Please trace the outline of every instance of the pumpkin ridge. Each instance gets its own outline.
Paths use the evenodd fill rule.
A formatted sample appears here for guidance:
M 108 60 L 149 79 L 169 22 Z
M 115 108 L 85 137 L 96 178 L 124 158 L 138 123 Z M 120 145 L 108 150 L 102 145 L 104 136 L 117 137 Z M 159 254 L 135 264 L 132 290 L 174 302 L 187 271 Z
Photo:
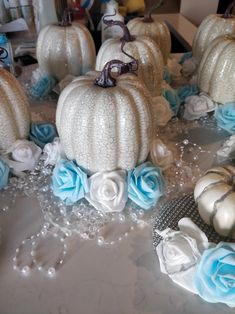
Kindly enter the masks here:
M 230 194 L 234 193 L 233 189 L 230 190 L 224 194 L 221 198 L 215 201 L 213 206 L 213 210 L 210 217 L 210 224 L 213 225 L 215 224 L 213 222 L 216 215 L 218 211 L 217 205 L 225 200 Z
M 3 76 L 3 82 L 2 86 L 4 87 L 5 85 L 5 88 L 1 88 L 1 95 L 4 94 L 7 103 L 12 103 L 11 96 L 7 93 L 12 91 L 15 95 L 15 99 L 16 99 L 18 103 L 14 106 L 8 106 L 8 108 L 11 118 L 14 120 L 15 130 L 14 132 L 17 139 L 16 133 L 17 133 L 16 129 L 18 130 L 20 137 L 21 138 L 25 138 L 28 133 L 29 129 L 29 125 L 27 131 L 24 125 L 16 117 L 16 116 L 20 116 L 20 120 L 23 120 L 22 119 L 26 121 L 30 119 L 29 113 L 26 108 L 25 106 L 20 105 L 20 101 L 22 105 L 22 101 L 23 102 L 27 103 L 27 107 L 29 107 L 28 102 L 28 101 L 25 95 L 22 91 L 22 88 L 20 84 L 15 78 L 16 77 L 11 77 L 11 74 L 6 71 L 2 72 L 1 76 Z M 14 80 L 14 84 L 9 85 L 9 81 L 11 81 Z M 21 101 L 17 100 L 20 99 Z M 1 78 L 0 81 L 1 83 Z
M 216 80 L 218 74 L 217 71 L 218 64 L 221 62 L 220 58 L 220 54 L 225 52 L 227 48 L 228 50 L 230 45 L 231 46 L 235 44 L 234 43 L 233 41 L 229 41 L 223 48 L 221 52 L 218 54 L 216 62 L 214 66 L 214 70 L 215 69 L 212 74 L 212 77 L 210 78 L 209 87 L 209 92 L 210 90 L 213 94 L 213 88 L 214 84 L 213 83 L 214 81 L 215 80 Z M 217 44 L 220 45 L 220 42 Z M 231 66 L 230 62 L 229 65 L 230 66 Z M 212 87 L 212 83 L 213 85 Z
M 197 202 L 202 198 L 204 194 L 213 188 L 224 183 L 227 183 L 227 181 L 222 179 L 222 180 L 212 183 L 210 183 L 210 185 L 205 187 L 203 190 L 195 200 Z

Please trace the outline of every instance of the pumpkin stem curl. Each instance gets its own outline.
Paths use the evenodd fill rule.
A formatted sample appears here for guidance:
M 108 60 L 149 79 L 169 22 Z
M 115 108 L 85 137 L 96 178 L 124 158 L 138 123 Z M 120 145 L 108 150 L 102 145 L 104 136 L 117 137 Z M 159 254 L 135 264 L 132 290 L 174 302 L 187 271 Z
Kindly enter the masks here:
M 107 25 L 107 27 L 111 27 L 116 25 L 121 27 L 123 31 L 123 38 L 122 36 L 121 41 L 128 42 L 134 41 L 135 39 L 135 37 L 131 35 L 128 28 L 123 22 L 114 20 L 108 20 L 105 18 L 110 17 L 117 15 L 116 14 L 116 9 L 115 12 L 113 15 L 105 15 L 103 18 L 103 23 Z
M 123 47 L 124 43 L 122 46 L 122 50 L 125 54 L 131 58 L 132 58 L 132 62 L 126 63 L 120 60 L 115 59 L 108 62 L 105 65 L 99 76 L 97 77 L 94 84 L 104 88 L 117 86 L 116 85 L 116 79 L 111 76 L 111 71 L 114 67 L 118 69 L 118 75 L 121 75 L 127 73 L 134 73 L 138 68 L 138 61 L 131 56 L 124 52 Z
M 71 26 L 71 13 L 72 13 L 70 9 L 68 8 L 66 8 L 63 13 L 62 20 L 59 24 L 59 26 L 65 27 L 70 26 Z
M 147 10 L 145 14 L 144 13 L 144 17 L 143 22 L 146 23 L 151 23 L 153 22 L 152 15 L 154 11 L 158 9 L 162 4 L 163 6 L 163 0 L 159 0 L 156 4 L 149 8 L 151 9 Z
M 225 12 L 223 16 L 221 17 L 226 18 L 232 18 L 233 17 L 231 13 L 232 10 L 235 4 L 235 1 L 231 2 L 233 3 L 230 3 Z

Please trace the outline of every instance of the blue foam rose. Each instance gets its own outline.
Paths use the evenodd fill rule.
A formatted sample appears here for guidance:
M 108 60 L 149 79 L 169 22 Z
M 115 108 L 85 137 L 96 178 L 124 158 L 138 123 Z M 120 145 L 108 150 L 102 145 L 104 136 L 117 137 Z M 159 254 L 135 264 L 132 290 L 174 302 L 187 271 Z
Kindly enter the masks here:
M 52 185 L 51 187 L 54 195 L 58 197 L 66 203 L 66 205 L 71 205 L 75 203 L 80 199 L 84 198 L 85 194 L 88 193 L 89 189 L 87 174 L 82 171 L 73 161 L 63 160 L 63 159 L 58 162 L 53 171 L 52 178 Z
M 42 148 L 48 143 L 49 143 L 53 142 L 54 138 L 58 136 L 57 133 L 56 129 L 54 125 L 50 123 L 38 122 L 33 122 L 35 123 L 31 123 L 30 133 L 29 137 L 34 143 Z
M 142 208 L 147 210 L 148 209 L 155 205 L 162 194 L 164 190 L 164 181 L 162 176 L 161 171 L 158 167 L 153 166 L 150 162 L 145 162 L 147 163 L 142 164 L 134 169 L 128 173 L 128 197 L 135 203 Z
M 183 65 L 186 60 L 191 59 L 193 55 L 191 50 L 190 52 L 184 53 L 180 59 L 178 63 L 181 65 Z
M 57 83 L 56 79 L 53 77 L 47 74 L 46 74 L 40 78 L 36 83 L 31 86 L 31 90 L 30 93 L 32 97 L 36 100 L 42 99 L 46 97 L 52 90 Z
M 0 189 L 4 188 L 8 183 L 9 175 L 9 168 L 7 164 L 2 160 L 0 158 Z
M 225 104 L 224 105 L 218 106 L 215 112 L 215 117 L 217 121 L 217 125 L 223 129 L 227 131 L 231 134 L 235 134 L 235 104 L 234 102 L 230 102 Z
M 185 85 L 179 88 L 178 91 L 178 95 L 180 99 L 181 103 L 184 103 L 186 98 L 190 96 L 191 96 L 195 95 L 199 93 L 198 86 L 194 84 L 190 85 Z
M 171 83 L 172 85 L 173 80 L 172 76 L 170 72 L 167 67 L 164 67 L 163 79 L 170 85 Z
M 180 100 L 178 96 L 177 91 L 173 89 L 164 89 L 162 92 L 162 96 L 169 102 L 171 109 L 175 115 L 177 115 L 180 105 Z
M 197 267 L 194 277 L 194 285 L 198 293 L 202 298 L 208 302 L 214 303 L 221 302 L 226 304 L 232 307 L 235 307 L 235 243 L 230 243 L 220 242 L 216 247 L 205 250 Z

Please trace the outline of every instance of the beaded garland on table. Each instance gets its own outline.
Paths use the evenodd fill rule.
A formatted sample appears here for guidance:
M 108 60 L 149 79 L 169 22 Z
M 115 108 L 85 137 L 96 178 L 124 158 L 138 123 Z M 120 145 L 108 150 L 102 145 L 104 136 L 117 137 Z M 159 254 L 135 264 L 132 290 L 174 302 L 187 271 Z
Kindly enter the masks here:
M 98 245 L 112 246 L 126 238 L 137 226 L 142 226 L 152 221 L 152 217 L 156 215 L 163 203 L 174 197 L 179 196 L 191 189 L 204 170 L 199 167 L 200 159 L 210 156 L 213 160 L 214 157 L 209 150 L 205 150 L 199 145 L 190 139 L 190 130 L 196 129 L 202 127 L 213 130 L 218 130 L 214 117 L 206 116 L 197 121 L 189 122 L 174 118 L 165 126 L 156 130 L 156 137 L 164 140 L 172 151 L 174 156 L 172 164 L 163 172 L 166 183 L 165 197 L 162 201 L 158 202 L 156 206 L 147 211 L 140 208 L 129 200 L 124 211 L 120 213 L 111 213 L 105 214 L 98 211 L 84 199 L 73 205 L 67 206 L 61 201 L 55 198 L 50 188 L 53 167 L 45 164 L 43 159 L 40 159 L 38 164 L 33 171 L 28 172 L 24 177 L 17 178 L 15 177 L 10 178 L 9 184 L 1 193 L 2 199 L 11 197 L 11 202 L 14 203 L 18 196 L 25 195 L 29 197 L 36 197 L 40 205 L 44 218 L 45 222 L 40 232 L 33 235 L 22 241 L 21 245 L 17 248 L 13 261 L 13 266 L 23 274 L 28 275 L 32 269 L 37 269 L 51 276 L 55 275 L 56 271 L 65 261 L 68 250 L 68 243 L 70 238 L 76 235 L 85 240 L 95 240 Z M 41 241 L 46 241 L 49 236 L 57 239 L 61 246 L 61 249 L 56 260 L 52 264 L 43 265 L 39 259 L 38 248 Z M 105 228 L 111 224 L 121 224 L 125 226 L 125 231 L 118 235 L 110 239 L 105 236 Z M 2 206 L 2 212 L 7 212 L 11 204 L 6 204 Z M 180 84 L 177 77 L 173 80 L 173 84 Z M 23 252 L 28 245 L 29 247 L 24 256 Z M 30 262 L 23 262 L 30 258 Z M 27 83 L 26 90 L 30 86 Z M 187 186 L 190 181 L 191 187 Z M 181 139 L 176 138 L 177 134 Z

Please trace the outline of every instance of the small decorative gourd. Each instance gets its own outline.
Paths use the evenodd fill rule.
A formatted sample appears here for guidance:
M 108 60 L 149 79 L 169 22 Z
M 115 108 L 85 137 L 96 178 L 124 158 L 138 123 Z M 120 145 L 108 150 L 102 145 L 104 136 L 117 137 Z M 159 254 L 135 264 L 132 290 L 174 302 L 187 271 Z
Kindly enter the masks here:
M 171 38 L 169 30 L 165 22 L 160 20 L 156 17 L 152 17 L 152 13 L 162 4 L 163 0 L 159 0 L 157 4 L 150 8 L 146 13 L 144 17 L 138 17 L 133 19 L 128 22 L 127 26 L 131 33 L 135 36 L 149 36 L 157 43 L 161 50 L 164 62 L 166 65 L 171 49 Z
M 200 25 L 194 38 L 192 49 L 193 55 L 197 60 L 199 62 L 200 62 L 204 52 L 214 39 L 222 35 L 229 34 L 235 34 L 235 17 L 232 15 L 230 13 L 232 9 L 235 4 L 234 0 L 228 7 L 226 11 L 223 15 L 213 14 L 210 15 L 205 18 Z
M 95 47 L 92 37 L 87 28 L 82 24 L 77 22 L 72 25 L 66 18 L 66 14 L 60 25 L 50 25 L 46 26 L 40 31 L 37 42 L 37 48 L 36 53 L 40 69 L 60 81 L 69 74 L 76 76 L 82 75 L 89 71 L 94 70 L 95 66 L 95 60 L 96 56 Z
M 89 172 L 108 171 L 119 169 L 124 169 L 129 170 L 145 161 L 148 155 L 150 144 L 152 137 L 152 121 L 150 108 L 151 96 L 144 86 L 134 74 L 126 73 L 137 69 L 137 63 L 133 61 L 129 63 L 124 63 L 119 60 L 113 60 L 106 64 L 101 73 L 91 72 L 76 79 L 66 87 L 60 95 L 56 115 L 56 122 L 57 128 L 63 147 L 68 158 L 76 160 L 77 164 L 85 169 Z M 110 73 L 114 67 L 118 68 L 119 75 L 114 79 Z
M 29 106 L 28 101 L 24 92 L 22 88 L 16 78 L 9 72 L 2 68 L 0 68 L 0 150 L 6 151 L 17 139 L 22 139 L 27 138 L 29 133 L 30 121 Z
M 205 92 L 216 102 L 224 104 L 231 101 L 235 101 L 235 90 L 234 86 L 235 76 L 235 61 L 234 57 L 235 49 L 235 34 L 233 35 L 227 35 L 219 37 L 213 41 L 204 53 L 198 69 L 197 82 L 199 87 L 201 91 Z
M 163 59 L 160 48 L 158 46 L 151 38 L 144 36 L 132 36 L 129 31 L 127 27 L 123 23 L 119 21 L 107 20 L 104 17 L 103 22 L 109 26 L 115 25 L 119 25 L 123 29 L 124 35 L 121 39 L 117 38 L 107 39 L 102 45 L 98 53 L 96 61 L 96 70 L 101 71 L 106 63 L 115 58 L 120 60 L 124 62 L 128 62 L 128 54 L 133 56 L 138 61 L 139 65 L 138 72 L 138 76 L 144 83 L 147 88 L 150 92 L 152 96 L 159 96 L 161 93 L 161 85 L 163 78 Z M 125 44 L 125 48 L 126 54 L 124 54 L 122 48 Z
M 198 206 L 199 213 L 202 219 L 208 224 L 213 226 L 219 235 L 235 238 L 235 191 L 234 187 L 235 181 L 235 167 L 231 166 L 225 166 L 223 167 L 216 167 L 211 169 L 207 171 L 201 179 L 200 178 L 195 187 L 194 193 L 194 197 L 196 202 Z

